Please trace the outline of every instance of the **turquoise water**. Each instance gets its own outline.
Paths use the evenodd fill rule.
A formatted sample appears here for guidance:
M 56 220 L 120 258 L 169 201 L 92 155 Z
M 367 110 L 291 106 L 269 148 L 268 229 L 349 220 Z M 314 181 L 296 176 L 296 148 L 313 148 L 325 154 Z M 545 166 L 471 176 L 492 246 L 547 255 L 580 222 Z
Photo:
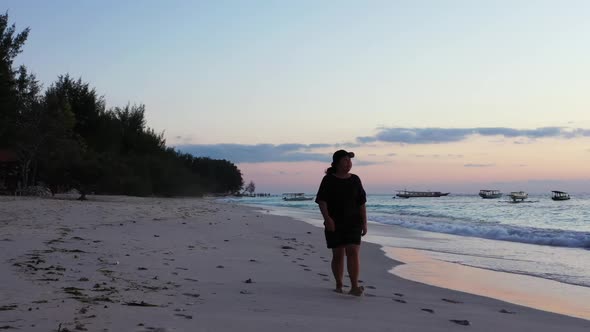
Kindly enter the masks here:
M 505 198 L 485 200 L 476 195 L 453 195 L 437 198 L 392 199 L 392 195 L 368 195 L 367 210 L 369 221 L 390 227 L 390 231 L 374 234 L 368 240 L 384 245 L 430 251 L 437 259 L 455 263 L 498 271 L 530 275 L 575 285 L 590 287 L 590 194 L 575 194 L 570 201 L 552 201 L 548 192 L 546 195 L 531 195 L 524 203 L 513 203 Z M 279 196 L 229 199 L 238 203 L 269 208 L 275 212 L 306 220 L 320 220 L 321 216 L 314 201 L 286 202 Z M 394 236 L 403 232 L 404 236 Z

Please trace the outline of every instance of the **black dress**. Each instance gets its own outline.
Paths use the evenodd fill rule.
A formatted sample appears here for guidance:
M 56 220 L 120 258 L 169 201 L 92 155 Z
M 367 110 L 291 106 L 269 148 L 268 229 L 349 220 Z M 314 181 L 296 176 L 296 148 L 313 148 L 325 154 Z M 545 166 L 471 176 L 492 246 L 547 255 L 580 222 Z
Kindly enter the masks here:
M 351 244 L 360 244 L 363 221 L 361 213 L 361 206 L 366 203 L 366 194 L 359 177 L 353 174 L 348 178 L 342 179 L 330 174 L 324 176 L 320 185 L 315 202 L 326 201 L 329 215 L 334 221 L 335 225 L 335 232 L 324 231 L 328 248 L 336 248 Z

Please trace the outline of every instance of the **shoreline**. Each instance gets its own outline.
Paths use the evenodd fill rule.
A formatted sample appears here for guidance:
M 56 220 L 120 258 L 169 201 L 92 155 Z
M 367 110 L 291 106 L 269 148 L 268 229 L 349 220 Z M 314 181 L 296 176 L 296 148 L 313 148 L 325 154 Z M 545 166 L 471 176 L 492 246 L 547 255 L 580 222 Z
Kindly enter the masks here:
M 590 288 L 581 286 L 562 283 L 556 281 L 525 275 L 490 270 L 437 260 L 429 256 L 428 251 L 403 248 L 383 247 L 384 252 L 389 258 L 405 263 L 391 269 L 390 273 L 403 278 L 420 282 L 433 286 L 446 288 L 500 300 L 532 308 L 583 319 L 590 320 L 590 304 L 586 299 L 590 298 Z
M 400 227 L 371 222 L 368 235 L 363 240 L 380 246 L 384 255 L 391 259 L 394 266 L 389 270 L 390 274 L 412 281 L 424 284 L 486 297 L 531 308 L 583 319 L 590 320 L 590 303 L 585 299 L 590 298 L 590 288 L 584 286 L 564 283 L 559 281 L 521 274 L 498 271 L 443 261 L 430 256 L 428 250 L 416 249 L 394 246 L 395 240 L 385 241 L 381 237 L 393 237 L 394 228 Z M 300 217 L 297 213 L 289 213 L 288 208 L 269 208 L 250 205 L 250 207 L 259 208 L 276 215 L 285 215 L 312 225 L 321 228 L 321 221 L 317 219 Z M 406 233 L 421 233 L 425 231 L 405 230 Z
M 289 331 L 338 329 L 344 331 L 452 331 L 468 327 L 476 331 L 521 331 L 528 328 L 537 331 L 586 331 L 590 326 L 589 321 L 532 309 L 492 299 L 406 280 L 387 272 L 396 263 L 386 256 L 379 245 L 365 242 L 361 250 L 362 260 L 361 277 L 367 293 L 362 298 L 334 293 L 329 263 L 330 253 L 325 247 L 322 231 L 300 220 L 262 213 L 262 209 L 204 199 L 183 198 L 175 199 L 99 196 L 85 202 L 36 198 L 0 199 L 0 262 L 5 273 L 0 276 L 0 304 L 1 312 L 0 325 L 28 331 L 86 330 L 115 331 L 232 331 L 239 327 L 243 331 Z

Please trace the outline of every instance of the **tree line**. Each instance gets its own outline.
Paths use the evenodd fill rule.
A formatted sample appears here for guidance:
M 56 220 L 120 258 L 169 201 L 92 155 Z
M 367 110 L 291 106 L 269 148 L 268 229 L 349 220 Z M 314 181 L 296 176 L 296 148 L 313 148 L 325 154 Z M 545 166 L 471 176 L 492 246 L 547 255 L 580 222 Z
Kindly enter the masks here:
M 0 15 L 0 148 L 13 152 L 17 159 L 18 177 L 21 186 L 26 187 L 42 183 L 54 193 L 76 188 L 81 192 L 83 197 L 90 192 L 102 194 L 151 195 L 173 196 L 182 195 L 201 195 L 205 193 L 231 193 L 239 191 L 243 186 L 242 173 L 231 161 L 192 156 L 167 146 L 163 134 L 156 132 L 146 124 L 144 105 L 130 105 L 107 109 L 104 97 L 98 95 L 95 89 L 81 79 L 75 79 L 67 74 L 60 77 L 44 90 L 34 75 L 23 65 L 15 68 L 13 61 L 20 54 L 30 32 L 29 27 L 17 33 L 14 23 L 9 25 L 8 13 Z

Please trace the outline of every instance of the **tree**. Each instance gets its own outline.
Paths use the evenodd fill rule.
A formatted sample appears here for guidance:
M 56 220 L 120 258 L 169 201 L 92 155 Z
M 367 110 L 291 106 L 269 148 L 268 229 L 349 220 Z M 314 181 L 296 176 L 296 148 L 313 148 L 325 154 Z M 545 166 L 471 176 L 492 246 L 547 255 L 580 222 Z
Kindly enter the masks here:
M 248 194 L 253 194 L 255 191 L 255 183 L 252 181 L 251 180 L 245 188 L 244 191 L 250 193 Z
M 44 110 L 41 104 L 39 95 L 40 87 L 34 75 L 28 74 L 25 67 L 20 67 L 16 83 L 15 97 L 13 105 L 16 117 L 11 124 L 14 129 L 12 136 L 14 141 L 11 147 L 17 155 L 20 162 L 21 182 L 24 187 L 29 185 L 29 178 L 31 167 L 35 162 L 46 141 L 49 132 L 43 128 L 49 119 L 44 118 L 45 114 Z
M 84 200 L 87 192 L 142 195 L 200 195 L 207 192 L 224 194 L 239 192 L 244 185 L 241 171 L 231 161 L 197 157 L 176 151 L 165 144 L 164 134 L 147 127 L 144 104 L 106 110 L 104 100 L 89 83 L 63 75 L 44 92 L 34 75 L 23 66 L 15 69 L 13 63 L 16 56 L 20 53 L 29 33 L 28 28 L 17 34 L 15 25 L 8 25 L 8 14 L 0 15 L 0 146 L 16 153 L 20 163 L 20 182 L 26 186 L 41 181 L 48 185 L 54 193 L 74 187 L 80 190 Z M 247 189 L 252 194 L 255 190 L 255 184 L 251 181 Z
M 18 117 L 17 102 L 17 91 L 16 72 L 13 67 L 13 62 L 16 56 L 21 53 L 24 44 L 28 36 L 29 28 L 25 29 L 19 33 L 16 33 L 16 28 L 14 24 L 9 27 L 8 20 L 8 13 L 0 15 L 0 144 L 9 147 L 15 141 L 14 135 L 17 130 L 14 125 Z

